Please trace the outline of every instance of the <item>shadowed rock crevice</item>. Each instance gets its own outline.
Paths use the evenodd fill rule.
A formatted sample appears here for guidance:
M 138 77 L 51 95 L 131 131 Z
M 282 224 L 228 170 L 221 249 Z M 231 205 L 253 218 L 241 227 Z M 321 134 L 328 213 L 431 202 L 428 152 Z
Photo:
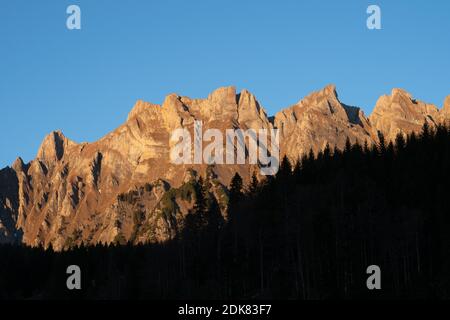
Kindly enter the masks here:
M 8 167 L 0 170 L 0 244 L 5 243 L 20 243 L 22 235 L 20 231 L 16 227 L 19 203 L 19 197 L 18 193 L 19 187 L 19 183 L 15 170 Z M 21 167 L 17 160 L 14 164 L 17 167 Z
M 93 183 L 96 188 L 98 185 L 98 183 L 101 173 L 102 160 L 103 156 L 100 152 L 97 152 L 92 163 L 91 167 L 91 171 Z
M 350 123 L 357 125 L 362 125 L 362 123 L 360 117 L 360 112 L 362 112 L 360 108 L 359 107 L 351 106 L 344 104 L 342 104 L 346 113 Z

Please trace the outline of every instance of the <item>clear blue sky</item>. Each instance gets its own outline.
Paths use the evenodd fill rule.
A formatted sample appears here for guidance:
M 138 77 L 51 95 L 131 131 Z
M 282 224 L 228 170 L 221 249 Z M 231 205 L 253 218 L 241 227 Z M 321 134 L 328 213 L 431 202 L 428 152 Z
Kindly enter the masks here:
M 33 159 L 44 136 L 52 130 L 61 129 L 65 135 L 76 141 L 94 141 L 121 124 L 137 98 L 161 104 L 166 94 L 173 92 L 194 97 L 203 97 L 219 86 L 234 85 L 239 89 L 247 88 L 257 96 L 270 115 L 329 83 L 336 83 L 342 102 L 362 107 L 368 115 L 379 96 L 390 92 L 392 87 L 404 87 L 417 98 L 441 106 L 445 96 L 450 94 L 450 0 L 425 1 L 399 0 L 348 1 L 216 0 L 126 0 L 71 0 L 0 0 L 0 167 L 9 166 L 18 155 L 28 161 Z M 82 12 L 82 30 L 69 32 L 66 27 L 66 7 L 71 4 L 80 5 Z M 366 9 L 369 4 L 378 4 L 382 11 L 382 30 L 372 31 L 366 28 Z

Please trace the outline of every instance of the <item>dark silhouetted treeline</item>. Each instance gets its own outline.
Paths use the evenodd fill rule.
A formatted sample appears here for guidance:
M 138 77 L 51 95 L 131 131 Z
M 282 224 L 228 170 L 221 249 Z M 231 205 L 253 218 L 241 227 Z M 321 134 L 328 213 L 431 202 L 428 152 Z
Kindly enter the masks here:
M 179 239 L 163 244 L 83 247 L 60 253 L 31 248 L 6 246 L 0 247 L 0 298 L 99 298 L 159 298 L 264 299 L 401 298 L 450 298 L 450 174 L 450 129 L 442 127 L 432 130 L 426 125 L 421 134 L 397 138 L 395 144 L 387 144 L 381 136 L 379 145 L 372 146 L 348 143 L 343 151 L 328 147 L 316 156 L 312 152 L 293 165 L 285 158 L 277 175 L 259 183 L 255 177 L 249 186 L 243 186 L 240 176 L 235 176 L 230 186 L 228 223 L 220 219 L 218 206 L 209 195 L 207 182 L 202 180 L 196 186 L 196 205 L 186 221 L 186 227 Z M 66 290 L 66 267 L 72 264 L 80 265 L 82 272 L 82 291 Z M 381 269 L 381 290 L 368 291 L 366 268 L 377 264 Z

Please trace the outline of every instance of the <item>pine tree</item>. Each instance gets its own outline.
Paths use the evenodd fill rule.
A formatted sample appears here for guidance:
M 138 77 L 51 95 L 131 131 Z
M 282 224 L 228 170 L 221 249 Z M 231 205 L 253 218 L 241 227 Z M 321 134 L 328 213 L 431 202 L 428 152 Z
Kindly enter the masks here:
M 257 194 L 259 185 L 259 182 L 257 176 L 255 172 L 253 172 L 250 183 L 248 188 L 248 192 L 251 197 L 253 197 Z
M 365 155 L 368 155 L 370 152 L 370 150 L 367 140 L 364 141 L 363 151 Z
M 352 145 L 349 137 L 347 136 L 345 144 L 344 152 L 347 154 L 350 153 L 351 149 L 352 149 Z
M 243 197 L 243 182 L 241 177 L 237 172 L 233 177 L 230 184 L 228 213 L 229 219 L 231 223 L 233 223 L 239 203 Z
M 422 127 L 422 131 L 421 136 L 424 141 L 428 141 L 428 140 L 430 137 L 431 132 L 429 124 L 426 122 L 425 122 Z
M 331 156 L 331 149 L 329 144 L 328 141 L 323 151 L 323 156 L 325 160 L 328 160 Z
M 397 152 L 399 152 L 403 151 L 405 147 L 405 142 L 406 144 L 403 134 L 399 132 L 396 137 L 395 142 Z
M 207 200 L 205 187 L 203 178 L 201 176 L 195 184 L 195 194 L 196 196 L 194 205 L 193 210 L 195 214 L 200 215 L 204 214 L 204 213 L 207 209 Z
M 282 160 L 279 171 L 278 170 L 277 176 L 279 176 L 281 180 L 285 180 L 287 178 L 292 175 L 292 166 L 287 156 L 285 155 Z
M 386 152 L 386 144 L 384 136 L 382 132 L 380 131 L 378 131 L 379 144 L 378 149 L 379 153 L 382 155 L 384 155 Z
M 242 194 L 243 181 L 241 177 L 238 173 L 235 173 L 235 174 L 232 179 L 230 185 L 230 200 L 238 200 L 241 198 Z

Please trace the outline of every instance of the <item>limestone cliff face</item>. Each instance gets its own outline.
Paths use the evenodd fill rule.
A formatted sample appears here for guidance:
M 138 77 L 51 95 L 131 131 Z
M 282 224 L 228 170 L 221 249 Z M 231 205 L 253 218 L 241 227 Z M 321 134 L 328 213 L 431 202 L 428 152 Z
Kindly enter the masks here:
M 211 197 L 217 199 L 224 221 L 227 215 L 227 186 L 236 171 L 247 181 L 257 171 L 258 165 L 220 165 L 208 166 L 204 164 L 175 165 L 170 162 L 170 135 L 175 128 L 186 128 L 193 135 L 195 120 L 202 120 L 203 129 L 214 128 L 223 132 L 227 129 L 280 129 L 281 156 L 286 155 L 293 160 L 312 149 L 316 153 L 327 145 L 343 148 L 347 137 L 353 142 L 377 143 L 377 131 L 381 131 L 388 139 L 393 139 L 398 132 L 419 131 L 424 121 L 433 124 L 450 120 L 450 95 L 446 100 L 441 111 L 432 105 L 417 101 L 403 90 L 393 89 L 391 96 L 380 97 L 372 115 L 368 119 L 359 108 L 346 105 L 339 101 L 335 86 L 331 85 L 311 94 L 292 106 L 279 112 L 271 121 L 255 96 L 245 89 L 238 94 L 234 87 L 219 88 L 204 99 L 193 99 L 175 94 L 169 94 L 161 105 L 137 101 L 124 124 L 94 143 L 76 143 L 67 138 L 59 131 L 52 132 L 44 139 L 35 159 L 26 165 L 19 157 L 11 167 L 0 170 L 0 242 L 21 242 L 34 246 L 53 246 L 57 251 L 82 243 L 88 244 L 130 241 L 135 243 L 165 241 L 174 237 L 183 229 L 184 219 L 193 206 L 192 186 L 201 176 L 209 181 Z
M 160 230 L 151 240 L 162 241 L 173 237 L 176 229 L 170 219 L 160 214 L 163 195 L 171 188 L 183 186 L 186 173 L 190 168 L 204 177 L 208 168 L 206 164 L 190 165 L 175 165 L 170 162 L 170 133 L 177 128 L 186 128 L 193 134 L 194 120 L 202 120 L 204 128 L 217 128 L 223 131 L 229 128 L 267 128 L 271 126 L 263 109 L 252 94 L 245 90 L 238 94 L 233 86 L 216 90 L 205 99 L 192 99 L 174 94 L 168 95 L 162 105 L 138 101 L 129 114 L 127 121 L 121 126 L 96 142 L 78 144 L 68 139 L 59 131 L 51 132 L 43 141 L 35 159 L 28 164 L 16 163 L 13 167 L 2 170 L 0 231 L 3 241 L 12 241 L 15 229 L 23 231 L 22 242 L 34 246 L 51 244 L 58 251 L 70 244 L 112 242 L 120 236 L 129 240 L 132 234 L 136 208 L 121 200 L 121 196 L 138 192 L 139 204 L 145 208 L 143 224 Z M 239 172 L 246 180 L 256 170 L 255 166 L 228 165 L 215 168 L 215 174 L 220 178 L 215 183 L 228 183 L 235 172 Z M 146 184 L 151 191 L 141 191 Z M 142 235 L 135 241 L 143 241 Z
M 377 141 L 377 136 L 364 114 L 359 108 L 345 105 L 340 102 L 334 85 L 330 85 L 319 91 L 311 94 L 293 106 L 276 114 L 275 119 L 275 126 L 281 130 L 281 152 L 293 160 L 306 153 L 311 149 L 316 153 L 325 148 L 328 143 L 332 147 L 343 148 L 348 137 L 352 143 L 358 142 L 362 144 L 366 141 L 372 143 Z
M 19 203 L 18 190 L 18 181 L 15 170 L 11 168 L 6 168 L 1 170 L 0 171 L 0 244 L 5 243 L 15 243 L 20 241 L 19 233 L 16 227 Z
M 373 111 L 369 119 L 374 128 L 382 133 L 387 140 L 394 140 L 398 133 L 406 134 L 412 132 L 419 132 L 426 121 L 432 128 L 441 121 L 440 113 L 437 107 L 431 104 L 416 100 L 407 91 L 400 89 L 393 89 L 390 96 L 385 95 L 379 98 Z
M 450 124 L 450 95 L 448 95 L 445 99 L 443 106 L 439 113 L 439 118 L 440 122 L 447 124 Z

